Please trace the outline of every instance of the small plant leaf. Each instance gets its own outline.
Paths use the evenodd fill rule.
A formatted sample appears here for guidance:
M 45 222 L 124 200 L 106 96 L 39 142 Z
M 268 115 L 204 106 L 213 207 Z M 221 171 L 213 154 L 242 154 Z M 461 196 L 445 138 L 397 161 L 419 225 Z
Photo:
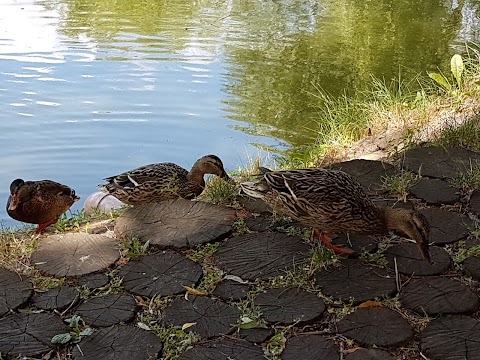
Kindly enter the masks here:
M 69 326 L 73 328 L 78 326 L 80 321 L 81 321 L 81 317 L 77 315 L 72 316 L 72 317 L 65 320 L 69 325 Z
M 86 336 L 89 336 L 93 334 L 94 330 L 92 328 L 88 327 L 84 329 L 79 333 L 80 338 L 81 337 Z
M 183 324 L 181 328 L 182 330 L 183 331 L 197 324 L 198 323 L 195 322 L 191 323 L 187 323 Z
M 188 286 L 182 285 L 182 287 L 186 289 L 189 294 L 191 294 L 199 296 L 204 296 L 208 295 L 208 293 Z
M 455 54 L 451 59 L 451 71 L 453 74 L 457 82 L 459 89 L 461 86 L 461 82 L 462 76 L 464 69 L 464 64 L 461 55 L 457 54 Z
M 65 344 L 69 342 L 72 338 L 71 334 L 69 333 L 61 333 L 63 334 L 58 334 L 52 337 L 51 342 L 55 344 Z
M 145 323 L 139 322 L 138 321 L 137 326 L 140 328 L 144 330 L 147 330 L 148 331 L 152 329 L 147 325 Z
M 438 73 L 428 73 L 428 76 L 440 85 L 450 92 L 451 90 L 451 86 L 448 82 L 446 78 L 442 75 Z

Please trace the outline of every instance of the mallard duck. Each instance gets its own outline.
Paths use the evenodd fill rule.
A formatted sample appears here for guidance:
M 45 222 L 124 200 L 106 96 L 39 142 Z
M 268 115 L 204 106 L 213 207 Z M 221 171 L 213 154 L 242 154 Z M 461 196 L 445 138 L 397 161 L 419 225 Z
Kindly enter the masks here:
M 43 233 L 46 227 L 56 223 L 61 215 L 71 207 L 74 202 L 80 199 L 70 187 L 50 180 L 32 181 L 25 181 L 21 179 L 15 179 L 10 186 L 10 195 L 8 199 L 6 209 L 9 216 L 16 220 L 27 223 L 38 224 L 35 234 L 39 234 Z
M 112 195 L 121 201 L 127 204 L 134 205 L 145 203 L 158 202 L 179 197 L 190 199 L 199 195 L 205 188 L 204 174 L 214 174 L 228 180 L 230 179 L 224 169 L 222 161 L 216 155 L 206 155 L 195 162 L 190 171 L 187 170 L 173 163 L 160 163 L 147 165 L 104 179 L 109 183 L 98 186 L 101 191 Z
M 240 185 L 247 195 L 257 198 L 261 198 L 277 212 L 282 213 L 295 219 L 307 226 L 313 227 L 312 238 L 318 237 L 329 248 L 338 253 L 351 253 L 351 251 L 331 244 L 331 234 L 342 232 L 373 235 L 387 234 L 389 230 L 395 229 L 403 232 L 412 239 L 416 241 L 423 258 L 430 262 L 428 243 L 430 232 L 428 221 L 423 215 L 415 211 L 398 208 L 377 207 L 366 194 L 359 183 L 351 176 L 339 170 L 317 169 L 310 169 L 274 171 L 261 167 L 262 174 L 260 180 L 253 182 L 245 182 Z

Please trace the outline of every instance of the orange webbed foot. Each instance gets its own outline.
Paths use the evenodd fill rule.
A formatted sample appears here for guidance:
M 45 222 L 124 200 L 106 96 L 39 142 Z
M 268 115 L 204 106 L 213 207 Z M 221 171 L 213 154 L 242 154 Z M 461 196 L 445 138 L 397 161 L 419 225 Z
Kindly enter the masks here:
M 317 238 L 322 241 L 322 242 L 325 246 L 326 247 L 331 250 L 336 254 L 341 254 L 350 255 L 354 253 L 352 250 L 344 248 L 346 246 L 344 245 L 333 245 L 331 242 L 332 238 L 334 238 L 334 234 L 325 233 L 319 230 L 320 229 L 313 228 L 311 238 L 313 241 L 316 237 Z

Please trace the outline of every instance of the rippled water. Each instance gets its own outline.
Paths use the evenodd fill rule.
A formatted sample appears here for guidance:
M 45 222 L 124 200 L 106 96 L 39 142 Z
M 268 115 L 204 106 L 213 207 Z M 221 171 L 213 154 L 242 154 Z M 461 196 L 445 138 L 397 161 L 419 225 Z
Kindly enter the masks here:
M 247 155 L 264 154 L 263 148 L 285 149 L 291 145 L 300 145 L 313 139 L 316 113 L 314 92 L 317 85 L 335 94 L 359 85 L 372 74 L 389 78 L 397 74 L 399 66 L 408 67 L 413 73 L 441 66 L 461 40 L 479 40 L 479 1 L 450 2 L 384 1 L 285 0 L 281 1 L 173 1 L 49 0 L 29 1 L 1 0 L 0 5 L 0 172 L 0 203 L 6 203 L 9 183 L 15 178 L 36 179 L 50 178 L 72 186 L 83 199 L 75 205 L 78 209 L 102 178 L 146 163 L 172 161 L 189 168 L 199 156 L 214 153 L 222 158 L 228 172 L 246 163 Z M 0 219 L 12 224 L 1 205 Z

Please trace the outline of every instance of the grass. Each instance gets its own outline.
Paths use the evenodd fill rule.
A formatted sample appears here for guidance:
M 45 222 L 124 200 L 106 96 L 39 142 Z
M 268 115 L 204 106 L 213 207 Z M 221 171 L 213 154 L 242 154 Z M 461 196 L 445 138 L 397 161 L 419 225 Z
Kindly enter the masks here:
M 217 204 L 230 204 L 234 203 L 237 198 L 239 194 L 239 189 L 236 184 L 232 181 L 227 181 L 221 178 L 215 176 L 207 178 L 206 186 L 200 198 L 202 200 L 210 203 Z
M 468 171 L 450 180 L 451 184 L 461 189 L 465 192 L 476 190 L 480 190 L 480 165 L 471 166 L 471 167 Z
M 83 209 L 76 211 L 70 211 L 70 210 L 62 215 L 54 226 L 56 233 L 62 233 L 80 231 L 84 226 L 86 231 L 87 231 L 91 222 L 99 221 L 102 220 L 115 219 L 119 217 L 123 211 L 129 205 L 112 211 L 107 213 L 103 212 L 94 212 L 91 214 L 87 215 Z
M 466 47 L 466 54 L 462 60 L 463 72 L 459 73 L 457 67 L 452 67 L 452 74 L 418 74 L 407 82 L 400 72 L 398 77 L 389 81 L 373 77 L 366 90 L 354 90 L 353 95 L 333 97 L 318 86 L 316 92 L 308 94 L 317 102 L 318 118 L 316 126 L 311 131 L 317 134 L 314 143 L 291 151 L 278 161 L 282 168 L 295 168 L 316 166 L 347 158 L 352 148 L 364 152 L 365 144 L 355 144 L 360 140 L 370 137 L 374 139 L 378 136 L 387 134 L 389 141 L 385 150 L 386 156 L 421 142 L 447 146 L 461 146 L 480 150 L 480 127 L 477 114 L 480 100 L 480 51 L 472 47 Z
M 123 247 L 127 250 L 125 256 L 129 258 L 132 258 L 147 254 L 148 253 L 148 249 L 150 244 L 149 241 L 144 242 L 140 239 L 136 237 L 126 238 L 122 243 Z
M 407 197 L 411 188 L 420 180 L 419 176 L 411 172 L 402 169 L 401 172 L 393 175 L 382 177 L 382 185 L 385 189 L 398 196 L 399 200 L 406 202 Z

